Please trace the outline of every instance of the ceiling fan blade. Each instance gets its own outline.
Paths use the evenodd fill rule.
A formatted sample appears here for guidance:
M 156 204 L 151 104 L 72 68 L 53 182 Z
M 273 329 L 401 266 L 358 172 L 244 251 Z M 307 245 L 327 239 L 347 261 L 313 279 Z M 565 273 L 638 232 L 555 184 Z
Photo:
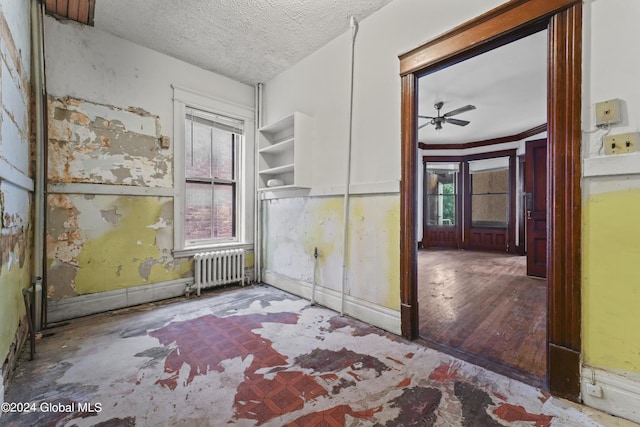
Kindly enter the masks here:
M 453 110 L 444 114 L 443 117 L 449 117 L 468 111 L 476 109 L 477 108 L 473 105 L 466 105 L 466 106 Z
M 449 118 L 445 118 L 445 121 L 448 123 L 454 124 L 460 126 L 465 126 L 469 124 L 471 122 L 464 120 L 455 119 Z
M 429 119 L 433 119 L 437 117 L 428 116 L 420 115 L 417 116 L 420 118 Z
M 418 130 L 422 129 L 422 128 L 427 126 L 427 125 L 431 124 L 430 120 L 429 122 L 423 124 L 419 126 L 418 125 Z

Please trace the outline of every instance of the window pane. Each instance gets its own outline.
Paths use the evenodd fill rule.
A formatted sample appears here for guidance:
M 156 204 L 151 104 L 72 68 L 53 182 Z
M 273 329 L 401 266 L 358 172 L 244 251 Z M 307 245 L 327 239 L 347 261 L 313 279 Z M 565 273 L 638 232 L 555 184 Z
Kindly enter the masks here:
M 222 130 L 217 128 L 213 128 L 213 157 L 212 174 L 215 178 L 230 180 L 234 179 L 234 163 L 233 148 L 234 134 L 228 131 Z
M 186 240 L 210 240 L 213 236 L 212 214 L 213 208 L 212 186 L 209 184 L 186 183 L 186 202 L 184 231 Z
M 186 149 L 185 158 L 185 172 L 187 177 L 196 177 L 211 178 L 211 127 L 186 119 L 185 123 L 185 145 Z
M 482 195 L 472 195 L 472 225 L 475 227 L 507 227 L 508 221 L 507 215 L 508 213 L 508 194 L 482 194 Z
M 472 225 L 475 227 L 498 227 L 502 228 L 507 227 L 508 223 L 509 203 L 509 180 L 508 169 L 490 171 L 476 172 L 471 175 L 472 198 L 471 203 L 472 208 L 471 215 Z
M 218 184 L 214 186 L 214 237 L 219 238 L 229 238 L 234 237 L 234 225 L 235 219 L 234 204 L 234 193 L 235 185 L 231 184 Z
M 426 213 L 427 225 L 448 226 L 456 226 L 456 207 L 457 191 L 456 187 L 458 172 L 454 169 L 440 169 L 434 168 L 427 170 L 426 181 Z

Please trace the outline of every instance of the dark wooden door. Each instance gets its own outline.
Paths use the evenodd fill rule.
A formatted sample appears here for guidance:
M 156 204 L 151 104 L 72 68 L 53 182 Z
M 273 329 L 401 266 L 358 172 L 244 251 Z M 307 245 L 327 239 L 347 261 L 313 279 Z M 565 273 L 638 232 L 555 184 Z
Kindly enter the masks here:
M 525 175 L 525 194 L 526 236 L 527 260 L 527 275 L 546 278 L 547 274 L 547 139 L 526 141 L 526 149 L 525 160 L 526 164 Z

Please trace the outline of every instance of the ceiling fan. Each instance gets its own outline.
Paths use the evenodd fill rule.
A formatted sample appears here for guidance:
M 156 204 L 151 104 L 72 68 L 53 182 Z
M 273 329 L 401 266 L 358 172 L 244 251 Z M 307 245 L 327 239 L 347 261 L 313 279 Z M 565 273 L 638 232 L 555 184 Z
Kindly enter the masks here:
M 419 115 L 418 118 L 428 119 L 429 121 L 419 126 L 418 129 L 420 129 L 430 124 L 434 125 L 436 130 L 442 129 L 442 123 L 449 123 L 454 124 L 460 126 L 465 126 L 469 124 L 469 121 L 450 118 L 452 116 L 468 111 L 476 109 L 475 105 L 467 105 L 457 109 L 453 110 L 441 115 L 441 111 L 440 111 L 443 106 L 444 102 L 437 102 L 434 106 L 437 111 L 437 117 Z

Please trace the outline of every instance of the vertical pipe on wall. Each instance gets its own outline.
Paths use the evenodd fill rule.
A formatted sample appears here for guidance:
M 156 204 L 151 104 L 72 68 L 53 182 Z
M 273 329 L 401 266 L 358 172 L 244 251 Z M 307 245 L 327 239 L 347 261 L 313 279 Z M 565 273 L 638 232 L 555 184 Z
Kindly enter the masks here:
M 261 193 L 259 192 L 260 184 L 260 177 L 258 173 L 260 169 L 259 161 L 260 159 L 259 151 L 260 147 L 259 129 L 263 126 L 263 116 L 262 112 L 263 108 L 262 102 L 263 88 L 263 83 L 258 83 L 255 88 L 255 126 L 256 128 L 254 146 L 255 151 L 254 156 L 255 161 L 254 174 L 255 181 L 254 210 L 254 281 L 258 283 L 262 281 L 261 261 L 262 255 L 262 208 Z
M 357 22 L 352 15 L 350 21 L 351 34 L 350 65 L 350 81 L 349 110 L 349 122 L 348 143 L 346 149 L 346 170 L 344 200 L 344 210 L 343 217 L 344 221 L 343 230 L 343 252 L 342 273 L 341 296 L 341 308 L 340 313 L 344 316 L 345 306 L 346 286 L 347 266 L 348 244 L 348 215 L 349 207 L 351 164 L 352 138 L 353 132 L 353 109 L 354 87 L 354 68 L 355 42 L 357 31 Z
M 42 289 L 38 284 L 45 274 L 44 267 L 44 240 L 46 189 L 46 136 L 45 119 L 46 97 L 46 86 L 44 70 L 44 36 L 43 27 L 44 3 L 38 0 L 31 0 L 31 21 L 32 65 L 33 70 L 32 74 L 35 102 L 35 118 L 32 124 L 35 128 L 35 137 L 36 151 L 35 155 L 36 171 L 34 203 L 34 263 L 33 292 L 34 314 L 33 325 L 35 330 L 40 330 L 46 322 L 46 279 L 42 283 Z

